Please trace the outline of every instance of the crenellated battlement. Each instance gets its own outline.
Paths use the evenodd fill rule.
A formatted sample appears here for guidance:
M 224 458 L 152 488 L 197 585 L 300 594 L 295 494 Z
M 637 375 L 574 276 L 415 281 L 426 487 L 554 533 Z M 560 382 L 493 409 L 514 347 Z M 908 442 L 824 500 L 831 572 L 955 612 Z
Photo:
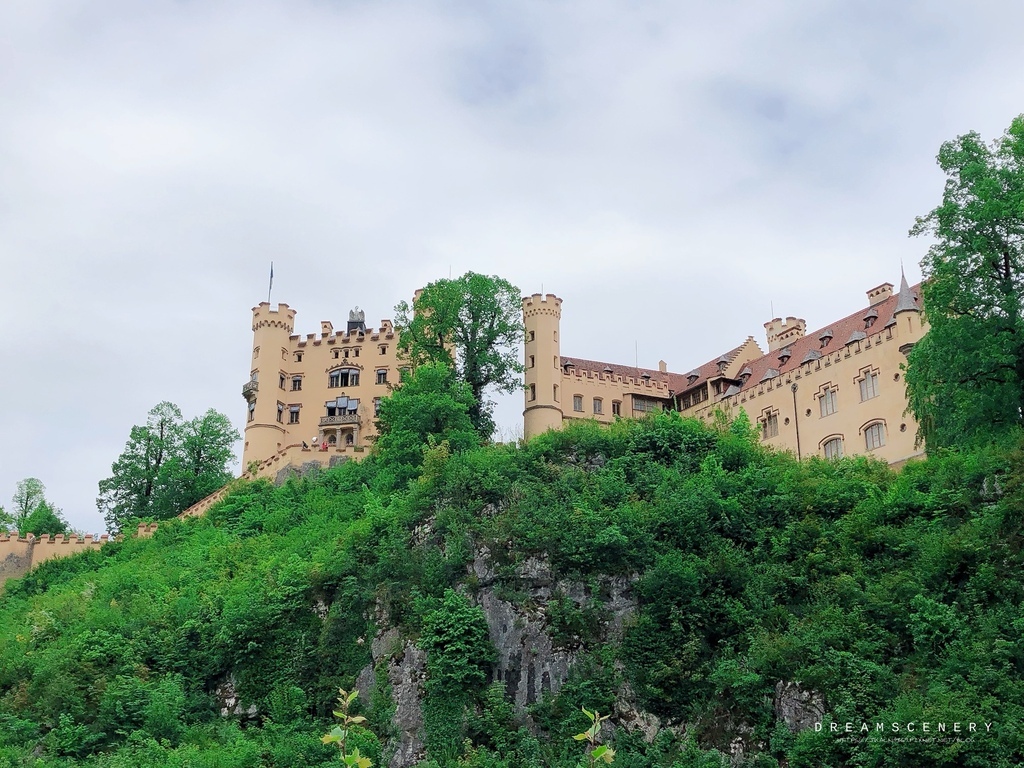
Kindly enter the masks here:
M 367 340 L 376 341 L 381 339 L 390 340 L 395 338 L 394 326 L 389 321 L 383 319 L 380 329 L 370 328 L 364 330 L 344 331 L 332 331 L 328 335 L 323 334 L 309 333 L 304 336 L 300 334 L 290 334 L 289 340 L 296 348 L 303 348 L 310 345 L 317 346 L 323 343 L 331 344 L 342 343 L 361 343 Z M 322 325 L 329 326 L 329 321 L 322 321 Z
M 602 382 L 610 384 L 618 384 L 630 386 L 645 390 L 654 390 L 650 394 L 661 397 L 669 397 L 670 390 L 667 382 L 650 378 L 644 378 L 640 376 L 624 376 L 620 374 L 570 368 L 563 371 L 563 381 L 568 381 L 574 378 L 591 382 Z
M 289 334 L 293 332 L 296 310 L 291 309 L 287 304 L 279 303 L 277 310 L 271 309 L 269 303 L 263 302 L 252 309 L 253 317 L 252 329 L 254 332 L 261 329 L 276 328 L 285 331 Z
M 30 533 L 22 536 L 3 531 L 0 535 L 0 587 L 8 578 L 20 578 L 40 564 L 49 560 L 99 548 L 111 540 L 119 540 L 122 536 L 112 537 L 108 534 L 65 535 L 61 534 L 36 536 Z M 151 537 L 158 527 L 157 523 L 141 523 L 137 527 L 135 535 L 141 538 Z
M 553 294 L 543 294 L 537 293 L 527 297 L 523 297 L 522 302 L 524 317 L 530 317 L 545 314 L 560 316 L 562 299 Z

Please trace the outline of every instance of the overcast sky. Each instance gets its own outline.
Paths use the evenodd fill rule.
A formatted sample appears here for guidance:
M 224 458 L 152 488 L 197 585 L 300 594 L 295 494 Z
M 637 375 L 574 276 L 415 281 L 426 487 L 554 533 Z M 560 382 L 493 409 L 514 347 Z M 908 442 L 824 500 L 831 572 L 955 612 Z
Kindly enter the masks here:
M 960 2 L 604 2 L 600 0 L 545 2 L 117 1 L 4 0 L 0 7 L 0 324 L 2 426 L 0 504 L 9 505 L 17 480 L 37 476 L 76 529 L 100 531 L 96 487 L 152 405 L 170 399 L 190 418 L 213 406 L 244 427 L 241 388 L 249 374 L 252 306 L 266 299 L 269 263 L 275 261 L 274 299 L 298 310 L 296 333 L 316 332 L 323 318 L 343 327 L 349 309 L 359 304 L 374 327 L 418 286 L 469 270 L 502 275 L 530 294 L 543 289 L 563 297 L 562 353 L 630 364 L 636 345 L 640 365 L 684 372 L 753 336 L 764 346 L 763 324 L 772 315 L 798 315 L 815 328 L 866 305 L 865 290 L 887 280 L 898 284 L 901 259 L 913 281 L 926 243 L 906 237 L 914 218 L 938 204 L 943 180 L 933 161 L 941 142 L 972 129 L 994 139 L 1024 107 L 1024 4 L 1013 0 Z M 505 435 L 520 433 L 520 396 L 498 408 Z

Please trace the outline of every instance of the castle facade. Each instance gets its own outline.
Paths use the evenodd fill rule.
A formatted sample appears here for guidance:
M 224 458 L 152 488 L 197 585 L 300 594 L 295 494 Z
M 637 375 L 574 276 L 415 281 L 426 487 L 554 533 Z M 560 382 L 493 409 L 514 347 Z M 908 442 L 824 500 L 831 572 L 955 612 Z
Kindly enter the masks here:
M 397 356 L 397 336 L 390 320 L 382 320 L 379 328 L 366 328 L 364 311 L 351 310 L 345 331 L 335 330 L 331 321 L 321 321 L 320 334 L 294 335 L 296 310 L 282 303 L 275 310 L 265 301 L 252 310 L 253 349 L 250 375 L 241 392 L 246 404 L 246 426 L 244 431 L 243 468 L 249 476 L 273 476 L 289 466 L 298 467 L 314 463 L 327 466 L 361 454 L 377 434 L 375 422 L 378 403 L 398 381 L 403 367 Z
M 909 351 L 926 331 L 917 288 L 909 286 L 903 275 L 898 294 L 888 282 L 867 291 L 868 306 L 808 334 L 805 321 L 796 317 L 774 318 L 765 324 L 767 353 L 751 338 L 686 373 L 669 372 L 663 360 L 657 370 L 563 356 L 558 342 L 562 300 L 554 295 L 535 294 L 522 300 L 526 336 L 524 433 L 527 438 L 560 426 L 567 420 L 585 418 L 607 423 L 618 417 L 637 417 L 654 410 L 670 409 L 711 422 L 719 409 L 734 417 L 742 408 L 757 425 L 765 443 L 803 458 L 869 454 L 896 465 L 924 452 L 916 443 L 917 424 L 908 410 L 901 368 Z

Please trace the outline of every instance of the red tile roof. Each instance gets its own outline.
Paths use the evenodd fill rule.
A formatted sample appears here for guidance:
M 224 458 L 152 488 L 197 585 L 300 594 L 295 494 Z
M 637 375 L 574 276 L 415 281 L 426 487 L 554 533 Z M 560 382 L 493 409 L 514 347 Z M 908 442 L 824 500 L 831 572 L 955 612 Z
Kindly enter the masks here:
M 881 333 L 892 320 L 899 301 L 900 294 L 896 293 L 875 305 L 861 309 L 841 319 L 807 334 L 784 347 L 748 362 L 752 373 L 734 394 L 756 387 L 764 378 L 769 369 L 774 369 L 782 375 L 799 368 L 807 353 L 818 353 L 822 356 L 843 350 L 847 342 L 861 334 L 869 336 Z M 920 309 L 920 283 L 910 287 L 915 308 Z M 878 314 L 870 329 L 866 327 L 865 318 L 873 312 Z M 821 337 L 830 332 L 832 336 L 831 340 L 825 347 L 821 348 Z M 784 362 L 780 360 L 780 353 L 787 348 L 791 354 Z
M 690 384 L 687 374 L 675 373 L 599 361 L 587 360 L 581 358 L 562 356 L 560 360 L 563 371 L 570 362 L 575 371 L 582 374 L 589 371 L 595 375 L 603 375 L 620 376 L 624 378 L 640 378 L 645 374 L 649 375 L 652 382 L 659 382 L 666 386 L 675 394 L 699 385 L 718 374 L 718 360 L 724 357 L 731 363 L 751 338 L 737 347 L 695 369 L 700 376 Z

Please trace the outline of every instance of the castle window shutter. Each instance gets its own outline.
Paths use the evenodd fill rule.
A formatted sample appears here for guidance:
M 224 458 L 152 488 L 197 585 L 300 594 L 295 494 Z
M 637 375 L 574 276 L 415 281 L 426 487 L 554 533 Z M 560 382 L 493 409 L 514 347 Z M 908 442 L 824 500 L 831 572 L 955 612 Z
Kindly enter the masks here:
M 359 399 L 352 399 L 348 401 L 348 411 L 353 412 L 357 410 L 359 403 Z
M 336 402 L 338 408 L 342 409 L 346 408 L 349 401 L 348 397 L 338 397 Z

